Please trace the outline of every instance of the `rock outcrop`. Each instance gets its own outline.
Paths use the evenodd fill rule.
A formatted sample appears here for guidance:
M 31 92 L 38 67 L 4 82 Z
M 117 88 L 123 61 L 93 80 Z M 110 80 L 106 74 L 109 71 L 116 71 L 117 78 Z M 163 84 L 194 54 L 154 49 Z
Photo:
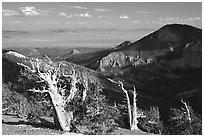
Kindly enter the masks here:
M 81 51 L 74 49 L 68 54 L 76 55 L 74 54 L 80 54 L 81 52 Z

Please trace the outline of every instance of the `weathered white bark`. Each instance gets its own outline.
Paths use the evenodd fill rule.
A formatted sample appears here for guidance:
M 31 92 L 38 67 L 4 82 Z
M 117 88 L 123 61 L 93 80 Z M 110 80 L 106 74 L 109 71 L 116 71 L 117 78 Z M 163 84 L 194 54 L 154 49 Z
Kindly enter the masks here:
M 124 87 L 122 82 L 120 80 L 119 82 L 120 84 L 122 89 L 126 95 L 127 103 L 128 107 L 129 121 L 130 129 L 132 125 L 132 113 L 131 109 L 130 100 L 128 93 L 128 92 Z
M 54 109 L 54 110 L 56 114 L 56 116 L 58 120 L 57 121 L 55 117 L 54 117 L 56 122 L 57 122 L 56 124 L 58 125 L 59 122 L 60 128 L 64 131 L 70 131 L 71 127 L 70 128 L 71 124 L 71 120 L 73 119 L 73 114 L 74 113 L 65 111 L 64 106 L 65 105 L 63 101 L 63 99 L 61 95 L 57 93 L 57 88 L 53 87 L 51 91 L 50 89 L 49 95 L 50 94 L 51 99 Z
M 72 74 L 66 75 L 63 74 L 63 76 L 68 77 L 72 78 L 71 79 L 71 85 L 70 94 L 66 99 L 65 101 L 69 103 L 72 99 L 73 100 L 74 97 L 78 89 L 77 90 L 76 84 L 80 81 L 78 80 L 77 79 L 77 75 L 74 69 L 72 70 Z
M 137 117 L 138 119 L 137 114 L 137 107 L 136 103 L 137 99 L 137 94 L 135 86 L 134 85 L 133 98 L 133 119 L 131 127 L 131 130 L 136 130 L 139 128 L 137 126 L 138 122 Z
M 77 91 L 76 84 L 78 81 L 77 82 L 77 77 L 74 69 L 73 71 L 72 69 L 73 73 L 72 75 L 68 75 L 71 77 L 71 87 L 70 94 L 66 99 L 63 95 L 65 94 L 59 94 L 65 91 L 65 89 L 60 87 L 60 88 L 57 87 L 58 79 L 59 81 L 59 76 L 58 72 L 60 68 L 61 62 L 58 67 L 59 68 L 52 68 L 47 70 L 43 70 L 46 72 L 41 72 L 40 69 L 40 64 L 38 58 L 35 63 L 31 61 L 32 68 L 23 64 L 18 64 L 27 68 L 33 73 L 37 73 L 37 75 L 41 80 L 42 81 L 47 83 L 48 89 L 45 89 L 45 86 L 44 89 L 45 90 L 35 90 L 37 89 L 29 90 L 30 91 L 43 93 L 46 92 L 50 95 L 51 102 L 53 106 L 54 110 L 54 121 L 57 127 L 63 130 L 64 131 L 70 131 L 71 129 L 71 122 L 73 118 L 73 112 L 68 112 L 65 110 L 65 106 L 66 102 L 71 102 L 69 101 L 73 100 L 74 96 Z
M 137 118 L 141 117 L 145 117 L 145 115 L 141 112 L 138 110 L 137 106 L 136 102 L 137 104 L 137 92 L 135 87 L 134 85 L 134 89 L 133 91 L 131 90 L 133 93 L 133 108 L 131 109 L 130 99 L 128 93 L 128 92 L 124 87 L 122 82 L 120 80 L 119 83 L 123 91 L 126 95 L 127 102 L 128 108 L 129 119 L 130 129 L 133 130 L 137 130 L 138 128 L 137 126 L 138 122 Z
M 188 118 L 190 125 L 192 121 L 191 117 L 190 110 L 190 109 L 186 102 L 182 100 L 181 101 L 185 106 Z
M 84 84 L 84 88 L 82 98 L 82 102 L 85 101 L 87 95 L 88 87 L 88 79 L 84 78 L 83 80 Z

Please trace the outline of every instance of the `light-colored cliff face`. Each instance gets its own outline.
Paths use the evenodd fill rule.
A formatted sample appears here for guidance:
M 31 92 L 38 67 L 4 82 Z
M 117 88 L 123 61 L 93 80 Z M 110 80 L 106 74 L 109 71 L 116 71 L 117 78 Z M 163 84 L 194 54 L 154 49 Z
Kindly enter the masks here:
M 72 54 L 73 55 L 83 53 L 81 51 L 74 49 L 68 54 Z
M 133 67 L 137 67 L 142 65 L 146 65 L 155 62 L 155 61 L 154 57 L 152 57 L 145 59 L 139 57 L 139 52 L 123 51 L 116 51 L 111 53 L 105 57 L 104 57 L 100 60 L 100 64 L 98 70 L 100 72 L 103 74 L 107 75 L 112 74 L 120 73 L 120 69 L 125 67 L 128 66 L 132 65 Z
M 110 54 L 100 60 L 100 64 L 99 69 L 100 72 L 105 73 L 107 71 L 112 71 L 112 69 L 115 69 L 123 67 L 129 64 L 130 64 L 130 59 L 121 52 L 114 52 Z M 131 59 L 132 61 L 133 56 Z
M 119 66 L 123 66 L 125 63 L 125 55 L 121 52 L 114 52 L 112 53 L 107 56 L 101 59 L 103 60 L 100 61 L 100 65 L 104 67 L 109 66 L 115 67 Z

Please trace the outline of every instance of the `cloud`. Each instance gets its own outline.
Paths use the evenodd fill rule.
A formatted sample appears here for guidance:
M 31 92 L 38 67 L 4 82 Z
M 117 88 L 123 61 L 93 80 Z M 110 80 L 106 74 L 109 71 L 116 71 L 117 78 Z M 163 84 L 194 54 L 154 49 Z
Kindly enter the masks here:
M 141 24 L 141 22 L 137 20 L 133 20 L 132 23 L 137 24 Z
M 13 21 L 7 22 L 7 24 L 40 24 L 40 22 L 36 21 L 22 21 L 17 20 Z
M 183 19 L 176 17 L 171 17 L 169 18 L 162 18 L 158 20 L 147 21 L 145 22 L 149 24 L 160 25 L 170 24 L 177 23 L 184 24 L 195 25 L 196 21 L 198 23 L 200 22 L 201 24 L 202 18 L 198 17 L 192 17 Z
M 74 24 L 84 25 L 89 23 L 86 21 L 82 21 L 81 22 L 77 22 Z
M 170 18 L 160 19 L 160 21 L 168 22 L 175 21 L 180 21 L 182 20 L 177 17 L 171 18 L 173 17 Z
M 21 15 L 16 11 L 7 9 L 3 10 L 5 9 L 2 10 L 2 15 L 5 16 L 16 16 Z
M 67 13 L 61 12 L 57 15 L 62 16 L 68 16 L 65 14 Z
M 72 15 L 67 15 L 66 18 L 72 18 L 74 16 Z
M 49 21 L 44 24 L 60 24 L 60 22 L 56 21 Z
M 38 9 L 38 12 L 41 13 L 39 14 L 44 16 L 49 15 L 47 14 L 51 11 L 49 10 L 44 10 Z
M 123 19 L 128 19 L 130 18 L 126 15 L 121 15 L 120 18 Z
M 59 5 L 60 7 L 67 8 L 72 8 L 72 6 L 68 5 Z
M 112 22 L 108 21 L 103 20 L 105 21 L 101 21 L 97 23 L 100 25 L 104 25 L 111 26 L 117 25 Z
M 78 17 L 84 17 L 91 18 L 93 16 L 88 13 L 81 13 L 76 15 Z
M 20 10 L 27 16 L 33 16 L 41 14 L 38 12 L 37 11 L 35 7 L 33 6 L 25 6 L 27 7 L 22 7 L 18 9 Z
M 88 9 L 90 8 L 79 6 L 73 6 L 73 8 L 80 9 Z
M 101 8 L 97 8 L 93 10 L 97 11 L 102 12 L 110 11 L 111 10 Z
M 63 16 L 67 18 L 72 18 L 74 16 L 72 15 L 68 15 L 65 13 L 61 11 L 58 15 L 61 16 Z
M 156 14 L 156 12 L 152 11 L 134 11 L 138 14 L 146 14 L 144 15 L 149 14 Z
M 45 16 L 51 11 L 47 10 L 37 9 L 36 7 L 32 6 L 24 6 L 26 7 L 22 7 L 18 9 L 26 16 L 37 16 L 41 15 Z
M 196 21 L 200 21 L 203 20 L 199 17 L 193 17 L 182 19 L 181 19 L 177 17 L 175 18 L 169 18 L 161 19 L 159 20 L 165 23 L 175 23 L 173 22 L 180 23 L 188 23 Z
M 25 23 L 18 20 L 17 20 L 10 23 L 16 24 Z
M 187 18 L 183 20 L 185 21 L 201 21 L 203 19 L 199 17 L 194 17 L 192 18 Z

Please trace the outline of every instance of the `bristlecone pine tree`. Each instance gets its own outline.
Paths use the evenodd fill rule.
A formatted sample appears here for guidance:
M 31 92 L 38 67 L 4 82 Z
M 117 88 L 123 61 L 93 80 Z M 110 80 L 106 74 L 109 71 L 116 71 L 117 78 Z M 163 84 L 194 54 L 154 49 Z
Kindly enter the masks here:
M 49 59 L 48 63 L 47 61 L 46 63 L 39 59 L 32 59 L 28 62 L 32 65 L 26 65 L 26 63 L 17 63 L 22 66 L 30 73 L 35 75 L 39 81 L 37 82 L 39 83 L 43 83 L 41 87 L 42 88 L 36 89 L 37 88 L 30 89 L 27 91 L 43 93 L 48 93 L 50 97 L 51 104 L 53 105 L 54 111 L 54 121 L 56 126 L 60 129 L 64 131 L 70 131 L 71 129 L 71 122 L 73 118 L 73 113 L 74 112 L 65 110 L 67 104 L 72 101 L 77 91 L 77 84 L 79 81 L 78 77 L 79 77 L 74 68 L 73 68 L 67 72 L 62 68 L 60 67 L 64 64 L 62 63 L 64 62 L 54 63 Z M 82 101 L 84 101 L 86 97 L 87 93 L 87 84 L 88 86 L 86 79 L 80 82 L 84 85 L 84 87 Z M 63 79 L 69 79 L 70 81 L 70 87 L 68 87 L 68 85 L 62 83 Z
M 139 111 L 139 110 L 136 103 L 137 101 L 137 92 L 135 86 L 133 86 L 134 88 L 134 90 L 129 90 L 132 91 L 133 95 L 133 107 L 131 110 L 130 98 L 128 94 L 128 92 L 124 87 L 122 82 L 121 81 L 117 82 L 119 83 L 119 85 L 125 94 L 126 95 L 128 110 L 129 117 L 129 121 L 130 129 L 133 130 L 138 130 L 137 123 L 138 125 L 138 120 L 136 119 L 140 117 L 144 117 L 146 116 L 142 113 L 144 112 Z

